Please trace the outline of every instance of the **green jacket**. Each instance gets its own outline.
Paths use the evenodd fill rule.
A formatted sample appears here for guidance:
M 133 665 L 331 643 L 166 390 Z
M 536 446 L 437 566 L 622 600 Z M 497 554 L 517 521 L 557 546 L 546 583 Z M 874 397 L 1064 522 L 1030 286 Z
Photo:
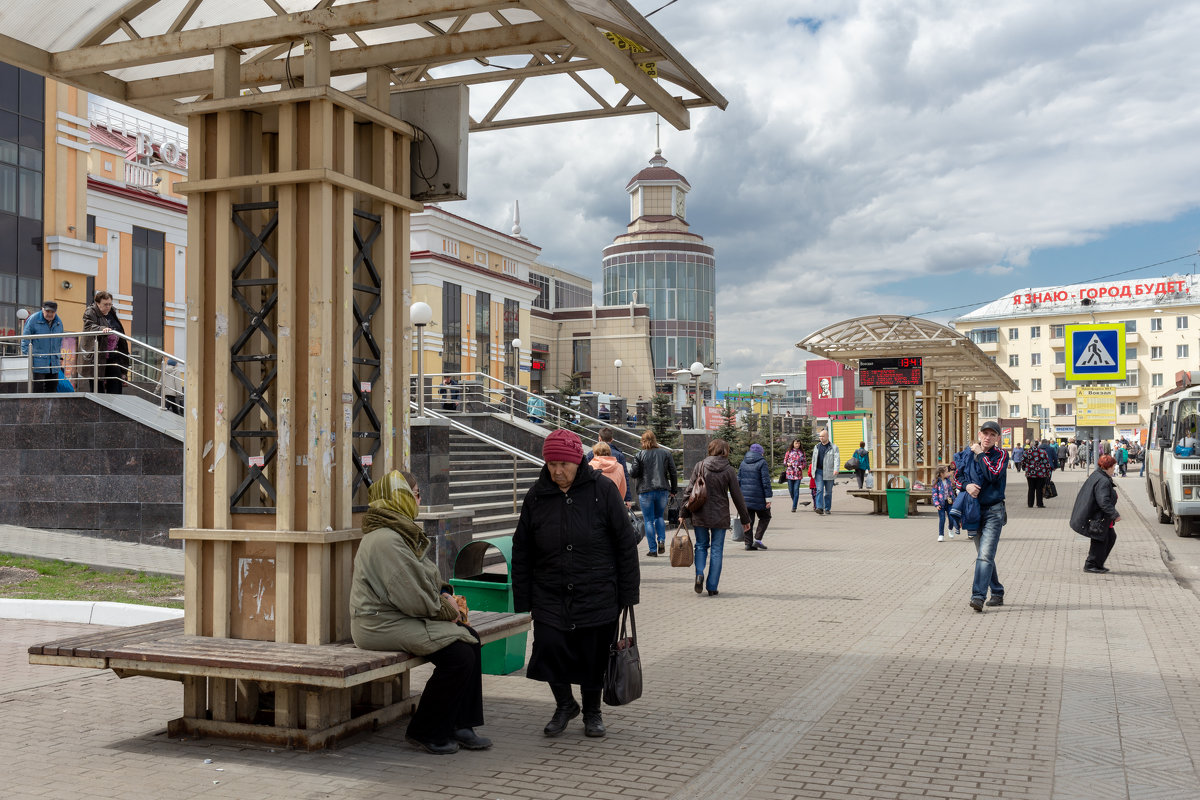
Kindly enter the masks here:
M 458 613 L 443 601 L 440 593 L 445 586 L 434 563 L 425 559 L 418 559 L 406 541 L 392 529 L 382 528 L 364 535 L 355 558 L 350 597 L 352 639 L 360 649 L 384 651 L 402 651 L 422 656 L 435 652 L 456 641 L 472 643 L 476 640 L 467 628 L 454 622 Z

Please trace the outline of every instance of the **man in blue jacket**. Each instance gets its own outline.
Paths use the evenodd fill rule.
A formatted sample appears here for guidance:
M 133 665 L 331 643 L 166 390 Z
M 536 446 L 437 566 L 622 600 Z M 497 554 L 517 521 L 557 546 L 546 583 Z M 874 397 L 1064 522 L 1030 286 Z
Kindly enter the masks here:
M 990 606 L 1003 606 L 1004 587 L 999 580 L 995 564 L 995 555 L 1002 528 L 1007 522 L 1005 499 L 1008 455 L 998 444 L 1002 433 L 997 421 L 989 421 L 982 424 L 977 441 L 970 449 L 974 456 L 968 464 L 967 475 L 958 478 L 967 493 L 978 500 L 980 511 L 980 532 L 975 538 L 977 556 L 969 605 L 977 612 L 982 613 L 985 602 Z M 990 588 L 991 598 L 987 599 Z
M 33 392 L 56 392 L 58 385 L 58 374 L 61 362 L 60 357 L 62 343 L 63 323 L 57 316 L 57 303 L 53 301 L 44 301 L 41 310 L 29 316 L 22 332 L 25 336 L 52 334 L 60 334 L 56 337 L 36 339 L 25 339 L 21 341 L 22 354 L 29 353 L 32 346 L 33 360 Z

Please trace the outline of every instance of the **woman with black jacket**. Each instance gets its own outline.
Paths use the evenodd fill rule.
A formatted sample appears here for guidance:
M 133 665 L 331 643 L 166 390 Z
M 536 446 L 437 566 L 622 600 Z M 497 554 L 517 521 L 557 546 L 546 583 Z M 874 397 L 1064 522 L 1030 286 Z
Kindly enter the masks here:
M 567 430 L 557 430 L 548 435 L 542 448 L 545 464 L 537 482 L 526 494 L 512 545 L 512 573 L 515 611 L 532 611 L 534 641 L 526 677 L 548 682 L 556 700 L 556 709 L 543 734 L 557 737 L 581 710 L 572 693 L 572 684 L 580 684 L 585 736 L 602 737 L 606 732 L 599 709 L 609 646 L 615 637 L 620 609 L 638 604 L 640 579 L 636 537 L 625 504 L 614 483 L 586 462 L 580 438 Z
M 655 558 L 665 547 L 666 531 L 665 516 L 669 498 L 674 497 L 678 489 L 678 476 L 674 458 L 670 450 L 659 446 L 654 431 L 648 429 L 642 434 L 641 441 L 642 448 L 630 462 L 630 476 L 638 480 L 638 501 L 646 523 L 647 555 Z
M 101 290 L 95 293 L 93 303 L 83 312 L 83 330 L 98 335 L 79 338 L 84 342 L 81 364 L 95 366 L 90 372 L 95 379 L 95 392 L 121 395 L 128 365 L 130 351 L 128 341 L 123 338 L 125 330 L 113 306 L 113 298 L 110 292 Z
M 1121 520 L 1115 506 L 1117 495 L 1112 476 L 1116 468 L 1116 459 L 1106 453 L 1098 458 L 1098 468 L 1088 476 L 1077 495 L 1069 523 L 1072 530 L 1091 539 L 1088 556 L 1083 571 L 1091 573 L 1106 573 L 1110 571 L 1104 565 L 1116 542 L 1115 523 Z

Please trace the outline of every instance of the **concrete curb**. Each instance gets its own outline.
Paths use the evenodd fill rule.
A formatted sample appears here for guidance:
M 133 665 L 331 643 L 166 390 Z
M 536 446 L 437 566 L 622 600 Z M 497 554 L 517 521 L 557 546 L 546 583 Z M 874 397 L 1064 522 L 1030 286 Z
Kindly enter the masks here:
M 182 617 L 184 612 L 180 609 L 109 602 L 71 601 L 27 599 L 0 599 L 0 619 L 12 619 L 117 626 L 132 626 Z

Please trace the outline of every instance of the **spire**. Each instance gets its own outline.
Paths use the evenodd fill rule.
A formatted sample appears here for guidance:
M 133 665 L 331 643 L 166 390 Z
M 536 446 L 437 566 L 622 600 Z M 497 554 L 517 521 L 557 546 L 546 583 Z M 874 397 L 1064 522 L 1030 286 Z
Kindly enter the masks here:
M 526 237 L 521 236 L 521 232 L 519 208 L 519 201 L 515 200 L 514 202 L 513 225 L 511 231 L 513 236 L 515 237 L 524 239 Z

